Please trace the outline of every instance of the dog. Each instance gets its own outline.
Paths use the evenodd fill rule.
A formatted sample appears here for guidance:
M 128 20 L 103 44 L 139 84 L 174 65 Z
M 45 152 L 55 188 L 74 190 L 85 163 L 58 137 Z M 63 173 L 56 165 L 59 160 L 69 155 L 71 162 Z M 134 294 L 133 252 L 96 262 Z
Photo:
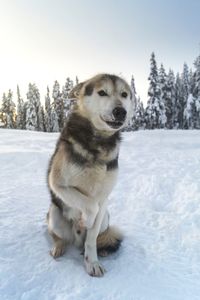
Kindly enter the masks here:
M 132 98 L 133 96 L 130 87 L 125 80 L 115 75 L 105 74 L 100 74 L 77 85 L 70 93 L 70 98 L 76 98 L 77 102 L 71 113 L 69 114 L 64 127 L 58 140 L 55 151 L 50 161 L 48 171 L 48 184 L 51 196 L 51 204 L 47 216 L 48 229 L 49 233 L 53 239 L 53 247 L 50 252 L 53 257 L 56 258 L 64 254 L 67 245 L 73 244 L 78 247 L 83 248 L 85 269 L 89 275 L 99 277 L 104 275 L 105 270 L 98 260 L 98 256 L 105 256 L 118 249 L 122 240 L 122 234 L 117 228 L 109 226 L 109 214 L 107 210 L 108 197 L 112 190 L 117 178 L 119 148 L 120 142 L 120 132 L 127 124 L 131 116 Z

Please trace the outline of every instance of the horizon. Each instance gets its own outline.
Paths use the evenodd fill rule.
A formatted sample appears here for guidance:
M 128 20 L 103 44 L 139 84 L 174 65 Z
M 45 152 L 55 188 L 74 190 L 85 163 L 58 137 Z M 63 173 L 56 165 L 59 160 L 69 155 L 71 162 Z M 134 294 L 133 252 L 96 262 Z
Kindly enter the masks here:
M 18 84 L 22 96 L 25 100 L 29 82 L 37 84 L 41 95 L 41 99 L 43 103 L 47 85 L 51 92 L 53 84 L 56 79 L 62 88 L 68 76 L 74 81 L 76 76 L 82 81 L 98 73 L 112 73 L 122 76 L 130 83 L 132 74 L 135 80 L 136 91 L 145 105 L 147 100 L 148 80 L 150 69 L 150 55 L 154 50 L 158 68 L 162 62 L 167 72 L 171 68 L 175 73 L 182 72 L 184 61 L 188 64 L 189 68 L 193 68 L 193 62 L 200 52 L 199 45 L 200 40 L 199 35 L 200 22 L 198 15 L 200 4 L 197 0 L 190 1 L 170 0 L 166 3 L 162 3 L 158 0 L 154 0 L 150 3 L 146 0 L 140 2 L 127 0 L 122 2 L 111 0 L 107 2 L 103 0 L 99 5 L 91 0 L 81 1 L 69 1 L 59 0 L 58 2 L 43 0 L 41 4 L 39 0 L 32 1 L 18 0 L 13 2 L 9 0 L 5 3 L 0 3 L 0 34 L 3 45 L 0 50 L 1 79 L 0 92 L 0 97 L 10 89 L 14 92 L 14 101 Z

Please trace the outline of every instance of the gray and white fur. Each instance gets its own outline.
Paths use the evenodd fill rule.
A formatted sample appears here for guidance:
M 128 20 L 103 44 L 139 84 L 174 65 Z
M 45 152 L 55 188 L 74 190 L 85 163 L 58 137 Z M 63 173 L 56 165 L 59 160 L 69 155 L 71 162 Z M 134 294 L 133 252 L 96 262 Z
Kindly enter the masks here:
M 120 141 L 120 131 L 128 122 L 131 114 L 132 100 L 132 95 L 129 85 L 121 78 L 115 75 L 101 74 L 77 85 L 72 91 L 70 97 L 77 99 L 77 104 L 71 112 L 61 133 L 49 165 L 48 174 L 48 185 L 50 190 L 52 202 L 47 215 L 48 229 L 54 244 L 50 254 L 55 258 L 64 254 L 67 245 L 74 244 L 83 249 L 84 255 L 84 263 L 87 273 L 92 276 L 102 276 L 105 271 L 104 267 L 98 262 L 98 255 L 104 256 L 118 249 L 122 238 L 120 231 L 113 227 L 109 226 L 109 215 L 107 209 L 107 205 L 108 197 L 112 190 L 117 178 L 119 149 Z

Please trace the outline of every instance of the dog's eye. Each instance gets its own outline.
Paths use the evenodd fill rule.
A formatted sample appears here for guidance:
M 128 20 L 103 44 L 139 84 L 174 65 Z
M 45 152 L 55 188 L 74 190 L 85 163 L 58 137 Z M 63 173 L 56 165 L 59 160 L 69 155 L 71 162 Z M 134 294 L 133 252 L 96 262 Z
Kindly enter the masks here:
M 127 98 L 128 94 L 126 92 L 122 92 L 121 96 L 124 98 Z
M 108 95 L 104 90 L 100 90 L 99 92 L 98 90 L 98 94 L 101 96 L 108 96 Z

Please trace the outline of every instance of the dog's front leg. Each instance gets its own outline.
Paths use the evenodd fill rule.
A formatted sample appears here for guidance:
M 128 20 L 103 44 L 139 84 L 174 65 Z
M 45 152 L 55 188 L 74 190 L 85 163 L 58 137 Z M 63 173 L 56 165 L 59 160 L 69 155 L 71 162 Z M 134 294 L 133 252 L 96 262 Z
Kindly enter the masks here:
M 85 243 L 84 262 L 86 269 L 87 273 L 92 276 L 100 277 L 104 275 L 105 270 L 101 264 L 99 263 L 97 255 L 97 248 L 96 243 L 97 237 L 100 231 L 101 224 L 105 214 L 106 208 L 106 200 L 103 205 L 100 208 L 95 220 L 94 224 L 92 228 L 87 230 L 86 240 Z
M 80 223 L 80 227 L 84 227 L 91 228 L 93 225 L 97 214 L 99 209 L 98 205 L 92 198 L 85 194 L 77 188 L 58 184 L 57 182 L 51 182 L 51 187 L 53 191 L 65 204 L 71 208 L 75 208 L 79 210 L 81 213 Z

